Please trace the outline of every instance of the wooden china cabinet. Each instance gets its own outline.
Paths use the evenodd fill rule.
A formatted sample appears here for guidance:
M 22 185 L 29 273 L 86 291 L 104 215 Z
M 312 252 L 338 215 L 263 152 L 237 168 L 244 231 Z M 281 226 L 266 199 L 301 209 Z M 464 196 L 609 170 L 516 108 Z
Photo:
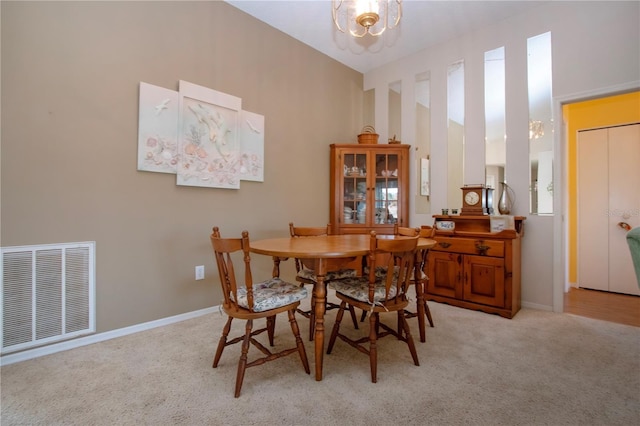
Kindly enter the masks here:
M 436 230 L 434 238 L 437 243 L 430 251 L 428 257 L 428 279 L 425 291 L 425 299 L 501 315 L 510 319 L 519 311 L 521 304 L 521 239 L 524 234 L 524 217 L 518 216 L 514 217 L 514 229 L 505 229 L 491 233 L 491 217 L 487 215 L 471 215 L 467 216 L 447 215 L 436 215 L 434 226 Z M 442 230 L 439 222 L 454 222 L 454 230 Z
M 331 144 L 330 171 L 330 185 L 331 189 L 330 200 L 330 213 L 331 233 L 339 234 L 369 233 L 372 229 L 381 234 L 392 234 L 395 222 L 402 226 L 408 226 L 409 198 L 409 145 L 397 144 Z

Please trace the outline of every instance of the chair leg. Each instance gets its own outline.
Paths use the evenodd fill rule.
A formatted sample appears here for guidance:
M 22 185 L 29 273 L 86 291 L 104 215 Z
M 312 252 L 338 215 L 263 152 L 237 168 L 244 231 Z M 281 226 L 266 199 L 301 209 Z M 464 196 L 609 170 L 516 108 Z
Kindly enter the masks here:
M 216 368 L 226 345 L 227 338 L 229 334 L 231 325 L 233 319 L 232 317 L 228 317 L 227 321 L 223 329 L 222 335 L 221 335 L 216 352 L 213 363 L 212 368 Z
M 432 328 L 434 327 L 434 325 L 431 313 L 427 303 L 425 299 L 424 304 L 424 309 L 429 323 Z
M 309 341 L 313 341 L 314 340 L 315 328 L 315 321 L 316 317 L 315 312 L 315 292 L 312 291 L 311 302 L 311 304 L 309 314 L 309 322 L 310 320 L 309 329 Z
M 367 315 L 367 311 L 363 310 L 362 312 L 360 321 L 363 322 L 364 322 L 365 319 Z
M 411 335 L 409 326 L 407 321 L 403 314 L 398 317 L 402 321 L 405 334 L 405 339 L 408 345 L 415 365 L 420 366 L 417 353 L 414 341 Z
M 330 354 L 332 350 L 339 332 L 340 324 L 342 320 L 344 312 L 346 308 L 346 302 L 342 301 L 340 305 L 332 331 L 330 339 L 328 345 L 326 353 Z
M 422 290 L 424 309 L 427 319 L 429 323 L 433 329 L 434 325 L 430 310 L 428 306 L 427 301 L 425 295 L 426 295 L 427 283 L 424 279 L 422 282 Z
M 275 315 L 266 318 L 267 324 L 267 330 L 269 342 L 270 346 L 274 347 L 274 341 L 275 327 L 276 317 Z
M 373 383 L 377 383 L 377 345 L 378 313 L 373 312 L 370 314 L 369 349 L 370 365 L 371 375 L 371 379 Z
M 300 336 L 300 331 L 297 322 L 295 318 L 295 309 L 288 311 L 289 322 L 296 341 L 296 345 L 304 368 L 307 374 L 310 374 L 310 370 L 308 361 L 304 345 Z
M 246 368 L 251 335 L 253 320 L 247 320 L 246 324 L 245 335 L 243 340 L 242 345 L 241 355 L 239 361 L 234 395 L 236 398 L 239 397 L 241 389 L 243 383 L 244 375 Z
M 351 305 L 348 306 L 348 307 L 352 320 L 355 329 L 359 329 L 354 307 Z

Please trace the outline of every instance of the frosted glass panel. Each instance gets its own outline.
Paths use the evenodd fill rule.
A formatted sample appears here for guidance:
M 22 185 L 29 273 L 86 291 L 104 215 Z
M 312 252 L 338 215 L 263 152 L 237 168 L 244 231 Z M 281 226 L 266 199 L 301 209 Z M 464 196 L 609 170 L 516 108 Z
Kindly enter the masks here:
M 363 109 L 363 127 L 369 125 L 375 127 L 375 89 L 370 89 L 365 91 L 364 90 Z
M 496 200 L 500 199 L 502 187 L 499 183 L 506 181 L 506 155 L 505 114 L 505 51 L 504 47 L 485 52 L 484 64 L 485 68 L 485 83 L 484 87 L 485 105 L 485 184 L 490 187 L 495 188 L 493 209 L 497 209 Z
M 464 164 L 464 61 L 460 60 L 448 66 L 447 71 L 447 101 L 448 123 L 448 162 L 447 205 L 441 208 L 461 208 L 461 187 L 463 186 Z
M 389 84 L 389 106 L 388 110 L 389 114 L 388 120 L 389 124 L 389 129 L 388 138 L 394 138 L 401 141 L 401 82 L 397 81 Z
M 527 44 L 528 59 L 527 63 L 528 71 L 529 131 L 530 183 L 530 214 L 553 214 L 553 208 L 553 128 L 552 105 L 552 67 L 551 44 L 551 33 L 548 32 L 528 39 Z
M 430 72 L 426 72 L 416 75 L 414 88 L 416 125 L 416 167 L 418 180 L 417 185 L 418 190 L 415 199 L 415 209 L 417 214 L 430 214 L 430 169 L 429 165 L 431 141 L 430 86 Z

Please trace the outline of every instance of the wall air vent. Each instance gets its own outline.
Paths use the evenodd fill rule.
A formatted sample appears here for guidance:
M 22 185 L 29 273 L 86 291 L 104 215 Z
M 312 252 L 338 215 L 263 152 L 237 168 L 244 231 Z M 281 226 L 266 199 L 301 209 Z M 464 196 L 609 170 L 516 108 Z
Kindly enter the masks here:
M 95 242 L 84 242 L 31 246 L 7 247 L 1 248 L 0 276 L 0 324 L 1 355 L 69 339 L 95 332 Z

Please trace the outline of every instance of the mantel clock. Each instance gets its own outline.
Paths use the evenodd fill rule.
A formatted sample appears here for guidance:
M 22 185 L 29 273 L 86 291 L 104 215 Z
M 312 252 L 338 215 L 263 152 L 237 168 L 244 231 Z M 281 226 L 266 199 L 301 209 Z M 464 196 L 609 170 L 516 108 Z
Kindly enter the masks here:
M 461 188 L 462 192 L 462 206 L 460 214 L 463 215 L 478 215 L 493 214 L 493 189 L 481 184 L 476 185 L 466 185 Z

